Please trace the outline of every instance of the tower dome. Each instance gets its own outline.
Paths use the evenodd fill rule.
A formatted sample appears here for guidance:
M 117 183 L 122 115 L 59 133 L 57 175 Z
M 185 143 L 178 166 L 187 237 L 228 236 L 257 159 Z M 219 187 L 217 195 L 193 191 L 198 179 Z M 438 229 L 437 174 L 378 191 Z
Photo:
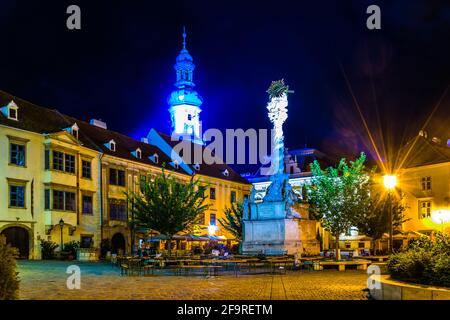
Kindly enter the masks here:
M 186 47 L 186 33 L 183 27 L 183 45 L 182 49 L 178 55 L 174 67 L 176 74 L 175 90 L 171 92 L 170 96 L 168 97 L 169 111 L 171 115 L 172 127 L 172 134 L 182 135 L 185 138 L 190 138 L 193 142 L 203 143 L 201 137 L 201 132 L 199 115 L 201 111 L 200 106 L 202 105 L 203 101 L 202 97 L 193 89 L 195 85 L 193 81 L 193 73 L 195 69 L 195 65 L 192 57 L 189 53 Z

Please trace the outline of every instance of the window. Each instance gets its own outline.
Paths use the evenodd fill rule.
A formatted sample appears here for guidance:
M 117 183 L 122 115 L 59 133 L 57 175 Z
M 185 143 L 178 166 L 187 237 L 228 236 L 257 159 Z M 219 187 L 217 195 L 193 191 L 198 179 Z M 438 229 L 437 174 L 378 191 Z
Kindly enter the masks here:
M 10 119 L 17 120 L 17 110 L 15 109 L 11 109 L 13 108 L 9 109 L 9 117 Z
M 432 190 L 431 189 L 431 177 L 423 177 L 421 180 L 422 191 Z
M 188 121 L 191 121 L 192 119 L 192 115 L 190 114 L 188 114 Z
M 10 207 L 24 208 L 25 206 L 25 186 L 11 185 L 9 186 L 10 190 Z
M 205 225 L 205 213 L 203 212 L 199 214 L 198 219 L 198 224 L 203 225 Z
M 117 169 L 111 168 L 110 167 L 109 176 L 109 180 L 111 185 L 125 186 L 125 172 L 126 171 Z
M 359 242 L 358 245 L 359 250 L 360 249 L 364 249 L 365 247 L 365 243 L 363 242 Z
M 64 155 L 62 152 L 54 151 L 53 152 L 53 169 L 55 170 L 64 171 Z
M 45 197 L 44 204 L 44 208 L 45 210 L 49 210 L 50 208 L 50 191 L 49 189 L 45 189 L 44 192 L 44 199 Z
M 428 218 L 432 217 L 431 216 L 431 201 L 427 200 L 428 201 L 419 201 L 418 205 L 419 211 L 419 219 Z
M 65 192 L 65 210 L 70 211 L 75 211 L 76 207 L 75 203 L 75 193 L 71 192 Z
M 76 206 L 75 193 L 71 192 L 67 192 L 58 190 L 53 190 L 53 209 L 56 210 L 70 211 L 74 211 L 76 210 Z
M 24 145 L 12 143 L 10 145 L 10 163 L 16 165 L 21 166 L 25 166 L 25 145 Z
M 113 141 L 111 141 L 110 144 L 110 150 L 112 151 L 116 151 L 116 143 Z
M 140 149 L 137 149 L 136 152 L 136 157 L 139 159 L 143 158 L 142 157 L 142 153 Z
M 214 225 L 215 227 L 216 223 L 216 214 L 212 213 L 210 215 L 210 225 Z
M 56 210 L 64 210 L 64 193 L 63 191 L 53 190 L 53 209 Z
M 64 154 L 65 158 L 65 171 L 69 173 L 75 173 L 75 157 L 74 155 Z
M 45 170 L 49 170 L 50 168 L 50 150 L 45 150 Z
M 79 132 L 78 128 L 72 128 L 72 134 L 77 140 L 78 138 L 78 132 Z
M 80 247 L 83 248 L 92 248 L 93 246 L 93 236 L 81 236 L 80 241 Z
M 82 177 L 85 178 L 90 179 L 91 177 L 91 162 L 86 160 L 82 160 Z
M 236 193 L 235 191 L 231 191 L 231 193 L 230 197 L 231 203 L 235 203 L 236 201 Z
M 210 199 L 215 200 L 216 198 L 216 192 L 215 188 L 210 188 Z
M 82 213 L 85 214 L 93 214 L 93 197 L 89 195 L 83 195 L 82 200 Z
M 146 184 L 147 183 L 147 179 L 146 175 L 140 175 L 140 188 L 141 192 L 143 192 Z
M 126 203 L 123 201 L 119 201 L 111 200 L 109 206 L 110 220 L 126 221 Z

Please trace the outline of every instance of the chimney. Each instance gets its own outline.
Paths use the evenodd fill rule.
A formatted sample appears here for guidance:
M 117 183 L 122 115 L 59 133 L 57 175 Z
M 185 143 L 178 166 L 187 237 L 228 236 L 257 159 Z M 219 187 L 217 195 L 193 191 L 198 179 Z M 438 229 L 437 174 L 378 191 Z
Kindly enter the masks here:
M 104 122 L 100 120 L 95 119 L 91 119 L 90 121 L 90 125 L 91 125 L 105 129 L 107 129 L 107 125 L 106 122 Z
M 142 137 L 141 140 L 141 142 L 148 144 L 149 142 L 148 143 L 148 138 L 144 137 Z

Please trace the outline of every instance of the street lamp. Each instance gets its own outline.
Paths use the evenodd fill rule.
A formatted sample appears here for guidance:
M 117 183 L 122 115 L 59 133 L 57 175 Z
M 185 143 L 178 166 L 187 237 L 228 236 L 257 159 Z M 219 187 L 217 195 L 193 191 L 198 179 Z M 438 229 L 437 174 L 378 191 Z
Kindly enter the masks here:
M 443 234 L 444 230 L 444 224 L 450 221 L 450 210 L 437 210 L 432 212 L 432 220 L 437 223 L 439 223 L 441 224 L 442 232 Z
M 63 219 L 61 218 L 59 222 L 60 229 L 61 233 L 61 238 L 60 242 L 61 246 L 61 251 L 63 251 L 63 231 L 64 223 L 65 223 Z
M 210 236 L 214 236 L 217 229 L 217 226 L 215 225 L 209 225 L 208 228 L 208 232 Z
M 396 187 L 397 181 L 397 179 L 395 175 L 385 175 L 383 178 L 384 185 L 388 192 L 389 212 L 389 253 L 392 254 L 393 248 L 393 220 L 392 195 L 392 190 Z

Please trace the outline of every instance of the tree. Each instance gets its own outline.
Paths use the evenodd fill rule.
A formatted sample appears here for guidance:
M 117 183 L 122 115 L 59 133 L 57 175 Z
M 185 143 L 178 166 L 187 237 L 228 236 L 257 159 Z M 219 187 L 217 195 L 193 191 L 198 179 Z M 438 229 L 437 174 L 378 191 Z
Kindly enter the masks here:
M 0 300 L 10 300 L 17 299 L 18 296 L 19 284 L 18 272 L 16 272 L 16 259 L 19 253 L 16 248 L 12 248 L 9 244 L 7 245 L 0 235 Z
M 374 249 L 374 254 L 376 254 L 375 245 L 378 240 L 381 239 L 384 233 L 389 232 L 390 229 L 389 220 L 390 211 L 392 207 L 392 214 L 393 230 L 397 229 L 407 220 L 405 217 L 404 212 L 407 208 L 403 200 L 403 193 L 396 197 L 397 196 L 388 196 L 379 190 L 376 190 L 376 186 L 372 184 L 370 195 L 367 200 L 367 205 L 361 210 L 357 211 L 354 217 L 353 224 L 358 230 L 358 232 L 372 238 L 372 246 Z
M 232 203 L 231 207 L 226 207 L 224 211 L 225 217 L 224 219 L 219 218 L 218 220 L 221 226 L 235 237 L 236 240 L 242 240 L 242 230 L 243 224 L 242 224 L 244 208 L 242 203 Z
M 193 224 L 198 222 L 200 215 L 208 209 L 208 205 L 204 204 L 206 199 L 204 195 L 206 187 L 201 185 L 199 181 L 192 176 L 188 182 L 181 182 L 171 175 L 166 175 L 164 168 L 162 174 L 147 182 L 142 184 L 141 192 L 130 192 L 126 194 L 133 205 L 131 210 L 134 215 L 133 225 L 157 231 L 168 237 L 168 248 L 169 256 L 171 253 L 171 241 L 174 235 L 181 231 L 189 229 Z
M 321 221 L 323 227 L 335 237 L 336 260 L 340 260 L 339 240 L 340 234 L 347 232 L 350 228 L 354 220 L 353 215 L 365 205 L 367 195 L 369 194 L 369 180 L 368 175 L 365 171 L 364 163 L 366 159 L 365 153 L 361 153 L 360 157 L 354 161 L 350 161 L 350 166 L 345 159 L 341 159 L 336 168 L 330 167 L 322 171 L 319 163 L 315 161 L 310 165 L 312 173 L 311 185 L 306 185 L 307 191 L 307 198 L 310 205 L 309 210 L 313 217 Z

